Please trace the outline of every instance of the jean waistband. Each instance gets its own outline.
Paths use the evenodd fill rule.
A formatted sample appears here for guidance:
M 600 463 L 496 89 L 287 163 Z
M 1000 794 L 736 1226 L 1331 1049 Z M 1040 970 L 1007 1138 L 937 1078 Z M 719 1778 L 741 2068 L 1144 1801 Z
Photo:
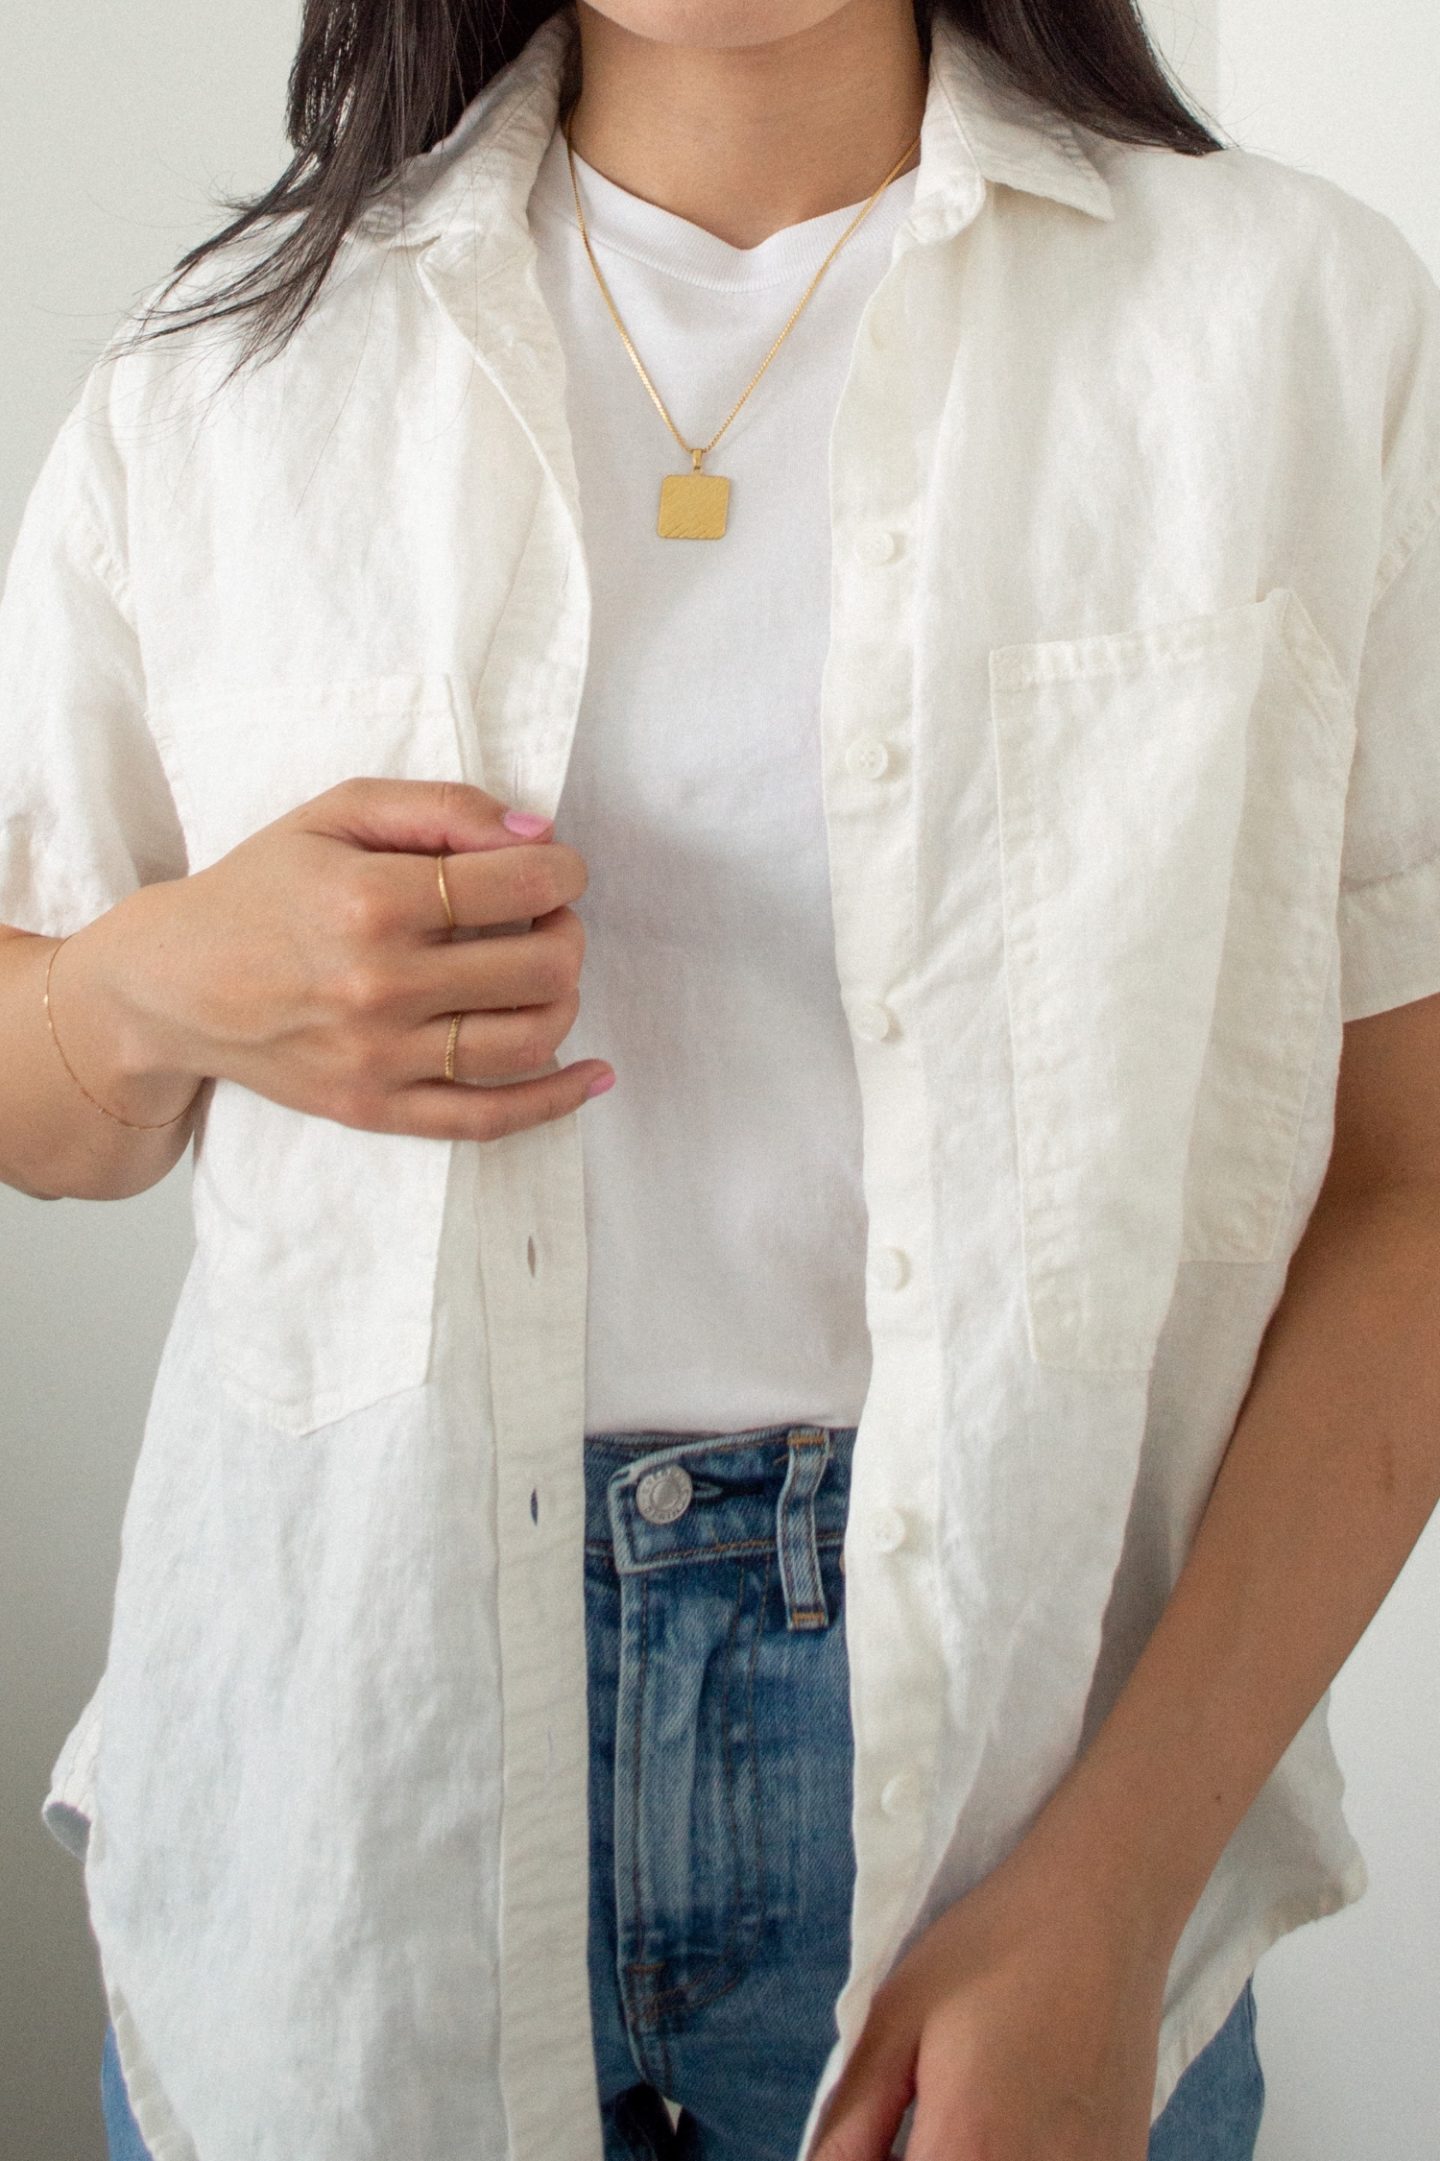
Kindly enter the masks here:
M 845 1533 L 855 1428 L 793 1423 L 715 1434 L 660 1432 L 603 1433 L 586 1436 L 586 1546 L 610 1553 L 622 1574 L 694 1560 L 739 1556 L 773 1549 L 788 1515 L 802 1511 L 819 1544 L 839 1545 Z

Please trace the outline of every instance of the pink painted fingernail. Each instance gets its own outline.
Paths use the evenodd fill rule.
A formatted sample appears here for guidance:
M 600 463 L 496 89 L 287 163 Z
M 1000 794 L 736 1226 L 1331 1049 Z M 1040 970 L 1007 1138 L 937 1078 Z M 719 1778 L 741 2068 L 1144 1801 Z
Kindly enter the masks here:
M 510 831 L 526 838 L 534 838 L 549 828 L 553 820 L 537 814 L 507 810 L 502 817 L 502 824 Z
M 615 1083 L 616 1076 L 614 1071 L 597 1076 L 587 1087 L 585 1093 L 586 1099 L 596 1096 L 610 1089 Z

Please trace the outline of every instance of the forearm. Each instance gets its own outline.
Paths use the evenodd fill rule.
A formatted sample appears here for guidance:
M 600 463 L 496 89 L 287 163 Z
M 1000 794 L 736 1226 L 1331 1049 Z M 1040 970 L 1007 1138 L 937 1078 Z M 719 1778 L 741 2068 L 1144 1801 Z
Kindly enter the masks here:
M 1174 1941 L 1241 1817 L 1378 1609 L 1440 1498 L 1440 1191 L 1413 1187 L 1319 1204 L 1295 1255 L 1227 1451 L 1179 1578 L 1145 1650 L 1106 1720 L 1033 1826 L 1026 1844 L 1088 1874 L 1106 1903 L 1165 1942 Z
M 7 929 L 0 939 L 0 1180 L 35 1197 L 122 1198 L 144 1190 L 162 1178 L 188 1146 L 196 1097 L 196 1077 L 160 1069 L 123 991 L 134 940 L 161 935 L 153 891 L 143 888 L 68 940 L 54 967 L 50 996 L 55 1035 L 86 1090 L 122 1118 L 140 1121 L 165 1120 L 190 1098 L 189 1114 L 156 1130 L 139 1130 L 96 1108 L 65 1068 L 47 1022 L 43 998 L 47 967 L 57 940 Z

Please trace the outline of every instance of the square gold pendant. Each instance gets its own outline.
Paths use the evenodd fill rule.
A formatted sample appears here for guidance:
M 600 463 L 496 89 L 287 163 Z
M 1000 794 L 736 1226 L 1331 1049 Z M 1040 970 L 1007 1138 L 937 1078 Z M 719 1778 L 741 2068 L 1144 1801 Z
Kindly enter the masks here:
M 659 537 L 678 539 L 714 539 L 722 536 L 726 529 L 730 481 L 723 476 L 691 472 L 666 474 L 662 479 L 657 527 Z

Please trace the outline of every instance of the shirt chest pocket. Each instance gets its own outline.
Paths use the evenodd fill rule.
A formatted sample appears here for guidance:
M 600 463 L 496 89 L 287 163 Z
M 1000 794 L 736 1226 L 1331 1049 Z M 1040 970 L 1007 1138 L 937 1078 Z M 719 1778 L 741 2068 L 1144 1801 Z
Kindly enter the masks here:
M 430 1360 L 438 1257 L 452 1144 L 412 1135 L 366 1131 L 295 1110 L 222 1077 L 214 1080 L 197 1133 L 192 1194 L 197 1247 L 217 1361 L 231 1393 L 286 1432 L 301 1435 L 426 1379 Z M 447 675 L 396 674 L 345 681 L 279 682 L 168 700 L 152 707 L 151 722 L 185 824 L 192 870 L 200 870 L 275 818 L 350 775 L 480 782 L 463 686 Z
M 1298 597 L 1281 587 L 1250 603 L 1138 630 L 993 648 L 989 665 L 999 801 L 1005 940 L 1027 1308 L 1032 1354 L 1042 1365 L 1145 1370 L 1152 1361 L 1181 1260 L 1256 1261 L 1270 1254 L 1282 1217 L 1335 943 L 1335 917 L 1346 786 L 1354 737 L 1353 704 Z

